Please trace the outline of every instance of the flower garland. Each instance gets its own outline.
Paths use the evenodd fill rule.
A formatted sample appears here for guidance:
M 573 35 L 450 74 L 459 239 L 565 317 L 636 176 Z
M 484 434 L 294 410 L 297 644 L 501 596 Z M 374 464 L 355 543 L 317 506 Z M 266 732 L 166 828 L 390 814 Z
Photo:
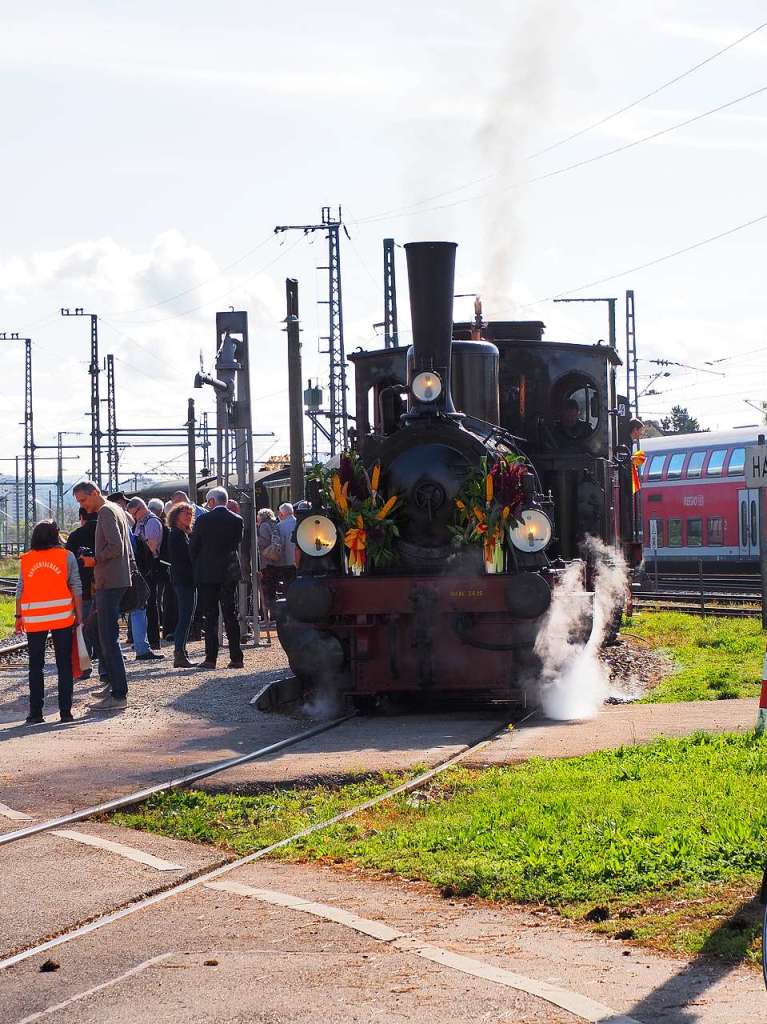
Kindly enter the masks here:
M 523 479 L 529 471 L 526 461 L 520 456 L 509 453 L 502 456 L 489 468 L 486 455 L 480 461 L 480 470 L 467 478 L 455 502 L 457 526 L 450 527 L 457 544 L 482 543 L 484 560 L 492 566 L 495 572 L 503 572 L 503 538 L 507 527 L 520 521 L 521 512 L 525 502 Z
M 340 526 L 344 544 L 348 551 L 349 568 L 354 575 L 361 575 L 369 565 L 375 568 L 386 567 L 395 561 L 393 541 L 399 534 L 396 524 L 390 516 L 398 500 L 396 495 L 384 500 L 380 492 L 381 466 L 376 462 L 369 476 L 358 455 L 350 450 L 341 454 L 338 471 L 330 471 L 318 465 L 308 474 L 308 478 L 318 481 L 324 503 Z

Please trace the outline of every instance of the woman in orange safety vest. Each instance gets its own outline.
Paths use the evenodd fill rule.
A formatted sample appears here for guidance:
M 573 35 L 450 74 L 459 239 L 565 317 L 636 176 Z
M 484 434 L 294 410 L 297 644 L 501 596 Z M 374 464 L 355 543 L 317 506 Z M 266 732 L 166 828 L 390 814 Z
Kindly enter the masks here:
M 29 551 L 22 554 L 20 575 L 16 595 L 16 629 L 27 633 L 29 661 L 30 710 L 26 724 L 43 723 L 44 684 L 43 675 L 46 642 L 49 632 L 53 640 L 58 676 L 58 698 L 61 722 L 73 721 L 71 710 L 73 685 L 72 658 L 73 627 L 82 621 L 81 584 L 75 555 L 62 546 L 57 523 L 50 520 L 38 523 L 33 529 Z

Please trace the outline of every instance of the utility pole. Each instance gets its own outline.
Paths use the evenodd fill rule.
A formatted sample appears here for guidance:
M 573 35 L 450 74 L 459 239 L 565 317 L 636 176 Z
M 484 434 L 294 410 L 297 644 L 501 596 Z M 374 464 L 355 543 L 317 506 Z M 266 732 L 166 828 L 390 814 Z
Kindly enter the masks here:
M 114 357 L 112 353 L 106 355 L 107 377 L 107 461 L 109 482 L 108 487 L 108 492 L 118 491 L 119 458 L 117 440 L 115 379 L 114 366 Z
M 627 290 L 625 298 L 626 346 L 627 395 L 629 411 L 634 417 L 639 418 L 639 399 L 637 361 L 635 309 L 635 298 L 633 290 Z
M 63 501 L 64 494 L 63 479 L 63 432 L 57 432 L 57 510 L 56 515 L 58 524 L 61 527 L 63 523 L 64 512 Z
M 202 445 L 204 453 L 204 458 L 205 476 L 210 472 L 210 442 L 208 416 L 208 412 L 204 411 L 202 415 Z
M 25 346 L 25 401 L 24 424 L 24 459 L 25 463 L 24 474 L 25 545 L 28 549 L 31 529 L 35 519 L 35 456 L 32 381 L 31 338 L 21 338 L 17 332 L 11 333 L 1 332 L 0 340 L 12 340 L 23 341 Z
M 19 459 L 17 455 L 15 458 L 15 540 L 18 546 L 20 542 L 20 511 L 21 501 L 20 486 Z
M 326 415 L 322 409 L 323 393 L 318 384 L 312 385 L 311 378 L 303 394 L 306 415 L 312 423 L 311 444 L 311 463 L 313 467 L 319 462 L 318 445 L 319 431 L 323 434 L 328 441 L 332 441 L 330 432 L 320 421 L 320 417 Z
M 100 370 L 98 352 L 98 318 L 96 314 L 86 313 L 82 307 L 77 307 L 72 311 L 68 308 L 61 308 L 61 316 L 90 316 L 90 355 L 89 374 L 91 378 L 90 399 L 91 439 L 91 479 L 100 489 L 102 485 L 101 460 L 100 400 L 99 393 L 99 376 Z
M 393 238 L 383 238 L 384 266 L 384 332 L 385 348 L 399 348 L 397 307 L 395 262 L 395 243 Z
M 298 501 L 304 497 L 304 449 L 301 358 L 298 283 L 296 279 L 286 278 L 286 325 L 288 357 L 289 410 L 290 466 L 290 488 L 292 501 Z
M 328 350 L 322 354 L 329 354 L 330 426 L 329 432 L 331 456 L 347 447 L 348 425 L 346 378 L 346 363 L 344 343 L 340 251 L 340 229 L 342 225 L 348 238 L 348 232 L 342 221 L 340 205 L 335 218 L 331 216 L 331 207 L 322 207 L 322 222 L 318 224 L 292 225 L 277 225 L 274 233 L 300 229 L 306 235 L 317 231 L 325 231 L 328 244 L 328 265 L 316 268 L 328 271 L 328 299 L 319 302 L 328 306 L 329 333 L 327 337 L 320 339 L 328 341 Z
M 187 427 L 188 435 L 188 470 L 189 496 L 190 500 L 193 504 L 197 504 L 197 483 L 196 460 L 195 435 L 195 403 L 193 398 L 188 398 L 188 405 Z

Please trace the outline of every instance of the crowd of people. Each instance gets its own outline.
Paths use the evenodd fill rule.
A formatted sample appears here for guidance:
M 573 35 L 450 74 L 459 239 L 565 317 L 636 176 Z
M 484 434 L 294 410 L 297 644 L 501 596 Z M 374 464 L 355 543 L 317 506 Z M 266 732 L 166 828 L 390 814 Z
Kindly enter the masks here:
M 195 504 L 179 489 L 166 504 L 156 497 L 147 501 L 118 492 L 104 496 L 95 484 L 84 480 L 72 489 L 79 506 L 80 525 L 63 541 L 56 523 L 50 519 L 35 525 L 29 550 L 22 555 L 16 597 L 16 629 L 26 632 L 28 641 L 30 706 L 27 724 L 43 722 L 45 649 L 48 636 L 52 638 L 57 669 L 60 721 L 72 721 L 73 649 L 78 625 L 94 667 L 83 676 L 97 671 L 102 687 L 92 695 L 91 711 L 116 711 L 127 707 L 128 689 L 125 654 L 132 647 L 137 662 L 162 660 L 161 639 L 174 643 L 173 668 L 215 670 L 219 653 L 219 608 L 229 649 L 228 669 L 244 668 L 237 600 L 242 571 L 239 554 L 244 526 L 238 505 L 221 486 L 207 492 L 205 508 Z M 257 538 L 267 610 L 271 613 L 279 589 L 295 574 L 295 520 L 293 506 L 286 502 L 278 510 L 279 520 L 269 508 L 257 512 Z M 196 667 L 190 659 L 186 643 L 205 636 L 205 659 Z M 127 639 L 121 646 L 120 623 L 127 620 Z

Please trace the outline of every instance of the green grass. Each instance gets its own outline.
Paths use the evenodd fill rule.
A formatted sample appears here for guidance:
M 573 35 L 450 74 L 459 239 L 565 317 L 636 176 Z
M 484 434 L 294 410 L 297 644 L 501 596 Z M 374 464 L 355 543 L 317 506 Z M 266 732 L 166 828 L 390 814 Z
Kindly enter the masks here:
M 683 740 L 669 740 L 567 760 L 533 761 L 521 767 L 489 769 L 479 773 L 454 768 L 435 781 L 424 795 L 395 799 L 287 848 L 281 856 L 339 862 L 431 883 L 447 896 L 475 896 L 490 900 L 542 903 L 578 920 L 598 905 L 604 909 L 601 930 L 622 932 L 629 924 L 634 938 L 669 950 L 713 953 L 730 957 L 754 957 L 757 925 L 751 909 L 734 910 L 754 894 L 765 855 L 767 835 L 767 741 L 750 736 L 697 734 Z M 333 792 L 321 787 L 245 797 L 179 792 L 155 798 L 135 813 L 116 815 L 117 823 L 247 853 L 370 795 L 387 784 L 381 779 Z M 728 908 L 733 910 L 738 928 L 725 927 Z
M 14 632 L 15 598 L 8 596 L 0 595 L 0 639 L 5 637 Z
M 673 612 L 643 612 L 634 615 L 626 630 L 647 640 L 651 647 L 665 651 L 677 668 L 644 698 L 644 702 L 667 702 L 759 697 L 766 637 L 758 619 L 732 619 L 696 616 Z
M 19 573 L 19 560 L 17 556 L 11 556 L 7 557 L 0 557 L 0 576 L 11 576 L 18 577 Z

